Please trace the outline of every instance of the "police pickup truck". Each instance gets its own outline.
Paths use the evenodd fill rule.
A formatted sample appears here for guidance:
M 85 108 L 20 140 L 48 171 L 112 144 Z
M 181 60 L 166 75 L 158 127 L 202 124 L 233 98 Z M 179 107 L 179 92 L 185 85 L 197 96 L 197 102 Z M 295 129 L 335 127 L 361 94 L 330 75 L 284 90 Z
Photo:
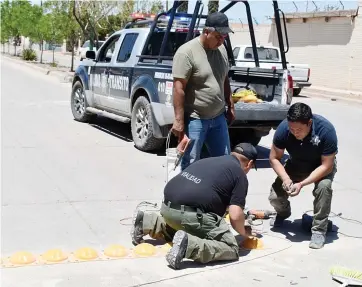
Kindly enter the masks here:
M 201 19 L 206 19 L 207 15 L 200 14 L 201 1 L 196 2 L 194 14 L 183 14 L 175 12 L 181 1 L 174 1 L 174 5 L 170 11 L 158 14 L 153 20 L 135 20 L 127 25 L 123 29 L 112 34 L 97 52 L 91 51 L 86 51 L 86 57 L 76 69 L 72 83 L 71 100 L 71 110 L 76 121 L 86 122 L 96 115 L 104 116 L 125 123 L 130 123 L 134 143 L 137 148 L 143 151 L 158 150 L 164 144 L 174 119 L 173 96 L 172 58 L 176 51 L 183 43 L 200 34 L 201 28 L 195 26 L 198 19 L 198 26 Z M 243 141 L 247 141 L 256 144 L 285 118 L 292 96 L 292 81 L 287 69 L 270 69 L 260 68 L 256 58 L 256 67 L 250 68 L 244 68 L 236 67 L 229 37 L 224 43 L 230 58 L 230 70 L 229 75 L 233 92 L 241 88 L 253 89 L 263 101 L 262 103 L 235 103 L 235 110 L 236 119 L 230 127 L 230 137 L 232 145 Z M 240 1 L 231 1 L 221 12 L 224 12 Z M 249 5 L 246 0 L 242 2 L 246 5 L 248 16 L 252 19 Z M 275 12 L 278 8 L 276 1 L 273 1 Z M 252 31 L 251 36 L 255 47 L 255 38 Z M 249 26 L 253 24 L 251 19 Z

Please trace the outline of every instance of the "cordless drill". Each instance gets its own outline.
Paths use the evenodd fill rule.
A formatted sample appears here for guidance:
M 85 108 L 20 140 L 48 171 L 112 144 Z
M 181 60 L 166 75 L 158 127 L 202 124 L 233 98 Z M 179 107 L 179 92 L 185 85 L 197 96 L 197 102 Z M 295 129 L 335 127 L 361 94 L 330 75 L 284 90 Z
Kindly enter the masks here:
M 175 161 L 174 170 L 176 169 L 176 168 L 179 164 L 187 148 L 191 141 L 188 137 L 184 136 L 183 138 L 178 145 L 176 149 L 177 151 L 177 156 Z

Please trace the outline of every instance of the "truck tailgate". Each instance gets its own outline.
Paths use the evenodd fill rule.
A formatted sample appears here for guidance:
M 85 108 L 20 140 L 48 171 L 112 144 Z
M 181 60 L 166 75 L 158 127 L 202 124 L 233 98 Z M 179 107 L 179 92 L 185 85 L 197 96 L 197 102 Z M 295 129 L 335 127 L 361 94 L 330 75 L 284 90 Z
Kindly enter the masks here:
M 307 82 L 309 79 L 309 65 L 299 64 L 292 64 L 288 65 L 288 70 L 289 70 L 294 81 L 299 82 L 299 81 L 303 82 Z
M 281 121 L 285 119 L 288 111 L 290 107 L 289 105 L 277 104 L 267 102 L 265 103 L 237 103 L 233 106 L 235 106 L 235 125 L 239 123 L 247 121 L 247 122 L 252 121 Z

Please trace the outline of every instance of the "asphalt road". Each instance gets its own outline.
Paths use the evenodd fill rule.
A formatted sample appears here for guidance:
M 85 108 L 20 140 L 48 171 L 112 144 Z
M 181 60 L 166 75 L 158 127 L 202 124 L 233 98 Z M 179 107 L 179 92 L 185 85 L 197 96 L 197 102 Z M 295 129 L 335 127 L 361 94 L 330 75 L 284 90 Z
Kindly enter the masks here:
M 164 155 L 148 154 L 135 149 L 131 139 L 129 126 L 106 119 L 100 119 L 93 124 L 82 124 L 73 120 L 69 105 L 70 85 L 61 83 L 56 79 L 3 58 L 1 62 L 1 123 L 2 148 L 1 247 L 3 263 L 15 252 L 27 251 L 38 257 L 49 249 L 60 248 L 69 255 L 69 259 L 60 264 L 36 264 L 13 268 L 4 265 L 2 272 L 2 286 L 30 287 L 35 286 L 85 286 L 89 287 L 110 286 L 180 286 L 191 285 L 204 286 L 237 285 L 254 286 L 340 286 L 333 282 L 328 272 L 331 266 L 337 264 L 362 270 L 362 239 L 347 238 L 343 234 L 331 233 L 328 237 L 328 244 L 321 250 L 308 249 L 309 236 L 304 234 L 297 223 L 304 211 L 312 209 L 311 187 L 306 187 L 300 195 L 292 200 L 293 213 L 291 219 L 296 221 L 287 225 L 284 234 L 269 231 L 269 227 L 265 222 L 263 240 L 266 248 L 245 253 L 237 264 L 229 265 L 222 264 L 203 267 L 192 263 L 186 264 L 187 268 L 179 271 L 174 271 L 167 266 L 164 257 L 134 258 L 72 263 L 72 253 L 83 247 L 91 247 L 101 255 L 103 250 L 111 244 L 119 244 L 131 249 L 128 220 L 137 204 L 142 201 L 161 202 L 166 175 Z M 361 165 L 362 155 L 362 139 L 359 135 L 362 112 L 362 106 L 302 97 L 297 99 L 310 104 L 314 112 L 322 114 L 331 120 L 337 128 L 339 139 L 338 171 L 334 185 L 333 212 L 361 221 L 362 185 Z M 267 198 L 271 184 L 275 176 L 267 163 L 267 155 L 273 134 L 261 140 L 259 170 L 249 172 L 250 189 L 246 204 L 253 208 L 270 208 Z M 331 218 L 339 232 L 362 237 L 362 226 L 337 218 Z M 127 219 L 121 224 L 120 219 Z

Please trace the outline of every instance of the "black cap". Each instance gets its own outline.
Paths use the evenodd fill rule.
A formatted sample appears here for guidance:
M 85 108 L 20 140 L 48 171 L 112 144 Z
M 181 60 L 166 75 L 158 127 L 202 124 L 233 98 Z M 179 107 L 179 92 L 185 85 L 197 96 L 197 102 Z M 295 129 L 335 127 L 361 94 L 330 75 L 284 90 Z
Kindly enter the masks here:
M 229 25 L 228 17 L 223 13 L 219 12 L 216 12 L 209 15 L 208 16 L 205 22 L 205 26 L 214 28 L 215 30 L 221 34 L 227 34 L 231 32 L 234 33 L 230 28 Z
M 244 156 L 250 160 L 253 160 L 255 169 L 256 169 L 257 151 L 255 147 L 251 144 L 249 143 L 240 143 L 234 147 L 233 152 L 237 153 Z

